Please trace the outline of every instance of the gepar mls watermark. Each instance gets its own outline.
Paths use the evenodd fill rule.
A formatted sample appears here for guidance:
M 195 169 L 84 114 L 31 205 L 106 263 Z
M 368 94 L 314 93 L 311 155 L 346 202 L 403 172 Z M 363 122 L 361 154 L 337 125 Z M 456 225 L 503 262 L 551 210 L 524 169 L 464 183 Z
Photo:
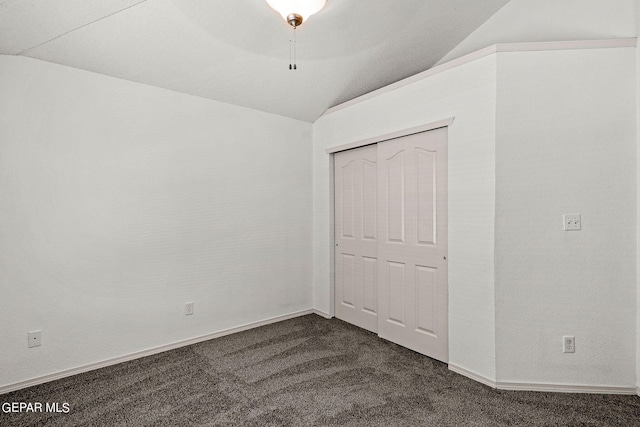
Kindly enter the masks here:
M 6 414 L 11 413 L 62 413 L 66 414 L 70 412 L 70 404 L 66 402 L 3 402 L 0 406 L 1 412 Z

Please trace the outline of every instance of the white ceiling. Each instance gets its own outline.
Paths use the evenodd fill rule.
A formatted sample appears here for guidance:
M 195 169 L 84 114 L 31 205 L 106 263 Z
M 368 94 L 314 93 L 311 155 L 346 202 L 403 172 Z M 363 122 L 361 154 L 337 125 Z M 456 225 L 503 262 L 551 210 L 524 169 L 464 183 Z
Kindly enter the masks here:
M 329 0 L 326 7 L 297 29 L 297 71 L 288 70 L 290 26 L 262 0 L 0 0 L 0 54 L 26 56 L 159 87 L 312 122 L 330 107 L 430 68 L 505 4 L 508 0 Z

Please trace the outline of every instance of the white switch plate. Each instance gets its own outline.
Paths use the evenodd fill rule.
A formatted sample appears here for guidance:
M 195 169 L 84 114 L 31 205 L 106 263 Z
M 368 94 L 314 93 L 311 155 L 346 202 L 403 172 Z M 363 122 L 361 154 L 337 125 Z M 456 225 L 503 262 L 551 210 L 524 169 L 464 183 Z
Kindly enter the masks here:
M 565 231 L 576 230 L 581 230 L 581 215 L 579 214 L 564 214 L 563 217 L 564 225 L 564 229 Z
M 28 347 L 30 348 L 40 346 L 42 343 L 41 330 L 36 330 L 38 331 L 34 331 L 28 332 Z

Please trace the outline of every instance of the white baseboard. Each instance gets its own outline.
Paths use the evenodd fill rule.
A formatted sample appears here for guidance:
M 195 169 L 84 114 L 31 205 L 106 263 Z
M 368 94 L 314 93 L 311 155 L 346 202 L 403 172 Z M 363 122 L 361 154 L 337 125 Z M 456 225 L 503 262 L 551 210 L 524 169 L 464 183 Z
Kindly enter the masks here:
M 315 314 L 327 319 L 334 317 L 324 312 L 316 309 L 307 309 L 246 324 L 205 335 L 160 346 L 118 357 L 65 370 L 0 387 L 0 395 L 25 388 L 44 383 L 128 361 L 213 339 L 278 322 L 310 314 Z M 640 395 L 640 387 L 593 386 L 579 385 L 497 382 L 479 374 L 453 364 L 448 364 L 449 370 L 496 389 L 505 390 L 581 393 Z
M 327 317 L 326 314 L 313 309 L 307 309 L 246 324 L 205 335 L 184 340 L 148 349 L 86 365 L 61 371 L 54 373 L 11 384 L 0 386 L 0 395 L 14 391 L 90 371 L 163 352 L 236 333 L 266 325 L 310 314 L 317 314 L 323 317 Z
M 318 315 L 327 319 L 330 319 L 334 317 L 329 314 L 324 312 L 317 309 L 312 309 L 312 312 L 317 315 Z
M 631 395 L 636 394 L 640 395 L 640 388 L 615 386 L 583 385 L 532 383 L 501 382 L 492 380 L 474 372 L 449 363 L 450 370 L 493 388 L 501 390 L 526 391 L 554 392 L 567 393 L 615 394 Z
M 497 382 L 497 388 L 503 390 L 535 391 L 548 392 L 573 393 L 607 394 L 616 394 L 631 395 L 636 394 L 636 389 L 632 387 L 610 386 L 602 386 L 556 384 L 523 383 L 507 382 Z
M 496 388 L 496 382 L 485 377 L 472 371 L 463 368 L 453 364 L 448 365 L 449 370 L 450 370 L 478 382 L 486 385 L 492 388 Z

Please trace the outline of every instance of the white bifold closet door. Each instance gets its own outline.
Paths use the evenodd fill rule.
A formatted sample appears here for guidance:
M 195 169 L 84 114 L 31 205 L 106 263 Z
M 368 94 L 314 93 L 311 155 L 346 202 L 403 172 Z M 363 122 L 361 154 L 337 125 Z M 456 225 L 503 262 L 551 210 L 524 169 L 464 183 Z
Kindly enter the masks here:
M 384 338 L 441 361 L 448 361 L 447 222 L 447 129 L 442 128 L 335 154 L 335 163 L 336 317 L 375 332 Z

